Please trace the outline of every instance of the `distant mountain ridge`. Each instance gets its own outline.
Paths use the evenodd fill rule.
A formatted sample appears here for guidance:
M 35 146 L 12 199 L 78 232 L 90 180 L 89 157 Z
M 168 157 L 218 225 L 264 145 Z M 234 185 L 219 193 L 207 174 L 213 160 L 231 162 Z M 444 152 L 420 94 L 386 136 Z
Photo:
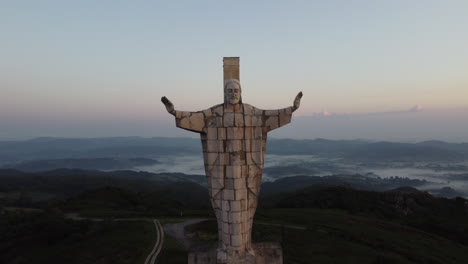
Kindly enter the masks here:
M 41 160 L 25 161 L 14 164 L 8 164 L 3 166 L 3 168 L 8 168 L 15 169 L 27 172 L 48 171 L 56 169 L 72 169 L 95 170 L 116 170 L 133 169 L 140 166 L 146 166 L 158 164 L 157 160 L 145 158 L 70 158 L 63 159 Z
M 0 142 L 0 164 L 19 162 L 24 161 L 53 159 L 76 158 L 100 158 L 104 157 L 123 158 L 130 158 L 149 157 L 157 155 L 165 155 L 185 153 L 200 153 L 201 149 L 200 141 L 190 138 L 153 138 L 131 137 L 93 138 L 52 138 L 45 137 L 22 141 L 6 141 Z
M 423 144 L 419 143 L 415 144 L 383 142 L 377 142 L 375 143 L 371 143 L 357 147 L 351 151 L 344 154 L 344 156 L 349 159 L 364 160 L 371 160 L 378 161 L 382 160 L 389 161 L 451 161 L 462 160 L 468 156 L 464 149 L 458 145 L 454 146 L 448 143 L 436 146 L 432 144 Z
M 202 155 L 200 139 L 194 138 L 153 138 L 131 137 L 114 137 L 112 138 L 39 138 L 23 141 L 0 141 L 0 165 L 25 161 L 58 159 L 99 158 L 107 157 L 112 158 L 150 158 L 162 155 L 178 155 L 183 154 Z M 282 139 L 269 139 L 267 146 L 267 154 L 288 155 L 318 155 L 356 160 L 389 161 L 432 161 L 436 160 L 449 161 L 468 160 L 468 143 L 449 143 L 441 141 L 427 141 L 415 143 L 373 142 L 362 140 L 330 140 L 324 139 L 304 140 Z

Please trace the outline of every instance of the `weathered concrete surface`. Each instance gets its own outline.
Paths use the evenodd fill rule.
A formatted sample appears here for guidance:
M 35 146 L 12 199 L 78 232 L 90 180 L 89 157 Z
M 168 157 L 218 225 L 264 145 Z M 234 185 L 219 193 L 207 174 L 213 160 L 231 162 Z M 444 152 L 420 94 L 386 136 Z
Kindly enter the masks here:
M 302 92 L 297 95 L 292 106 L 283 109 L 263 110 L 242 102 L 241 87 L 239 80 L 239 57 L 226 57 L 224 61 L 224 103 L 199 112 L 179 111 L 175 110 L 174 106 L 166 97 L 161 98 L 168 112 L 175 116 L 176 126 L 194 132 L 200 133 L 204 157 L 204 163 L 211 201 L 217 219 L 219 240 L 216 256 L 218 263 L 233 263 L 237 259 L 241 259 L 246 263 L 255 263 L 244 261 L 253 255 L 251 236 L 253 220 L 257 206 L 264 164 L 264 157 L 266 149 L 267 133 L 291 122 L 292 113 L 299 108 Z M 208 259 L 210 255 L 202 255 Z
M 283 259 L 281 246 L 276 243 L 253 243 L 253 249 L 255 253 L 255 257 L 244 260 L 234 260 L 227 262 L 217 262 L 216 251 L 216 247 L 207 248 L 204 250 L 189 253 L 188 264 L 218 264 L 222 263 L 231 264 L 283 264 Z
M 228 79 L 233 79 L 240 80 L 240 70 L 239 72 L 240 61 L 239 57 L 224 57 L 223 60 L 223 79 L 225 83 Z
M 217 254 L 220 262 L 226 259 L 234 258 L 248 254 L 251 249 L 251 235 L 253 220 L 257 205 L 263 171 L 267 137 L 268 132 L 289 123 L 292 117 L 293 107 L 276 110 L 262 110 L 245 103 L 221 104 L 199 112 L 188 112 L 176 111 L 176 125 L 181 128 L 201 133 L 205 169 L 212 206 L 215 212 L 218 223 L 218 229 L 220 241 L 220 250 L 226 252 Z M 240 97 L 236 95 L 232 101 L 236 102 Z

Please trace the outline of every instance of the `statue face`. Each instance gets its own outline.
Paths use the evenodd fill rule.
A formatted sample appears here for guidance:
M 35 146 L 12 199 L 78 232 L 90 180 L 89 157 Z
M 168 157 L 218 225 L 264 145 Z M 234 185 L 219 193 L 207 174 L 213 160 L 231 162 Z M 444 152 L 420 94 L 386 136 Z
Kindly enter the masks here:
M 241 90 L 238 84 L 233 82 L 231 82 L 226 86 L 225 91 L 226 102 L 230 103 L 231 104 L 237 104 L 240 102 L 241 94 Z

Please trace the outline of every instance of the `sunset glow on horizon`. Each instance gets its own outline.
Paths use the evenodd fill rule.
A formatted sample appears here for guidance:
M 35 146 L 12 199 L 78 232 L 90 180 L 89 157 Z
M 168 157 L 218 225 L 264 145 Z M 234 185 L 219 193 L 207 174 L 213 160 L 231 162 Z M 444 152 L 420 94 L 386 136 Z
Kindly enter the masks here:
M 257 2 L 237 1 L 233 3 L 216 1 L 146 2 L 106 1 L 16 1 L 0 3 L 0 29 L 2 33 L 0 54 L 0 140 L 21 139 L 44 136 L 79 137 L 108 136 L 190 136 L 187 132 L 178 132 L 167 124 L 173 121 L 160 101 L 161 96 L 167 96 L 179 110 L 202 110 L 222 102 L 222 57 L 239 56 L 243 100 L 260 108 L 271 109 L 289 106 L 298 92 L 303 91 L 304 97 L 295 118 L 308 118 L 303 127 L 311 129 L 310 133 L 297 136 L 293 127 L 275 132 L 277 137 L 311 138 L 330 136 L 337 139 L 363 136 L 369 138 L 385 140 L 411 140 L 438 139 L 468 142 L 468 55 L 468 1 L 393 1 L 331 1 Z M 337 118 L 344 116 L 359 123 L 363 130 L 335 131 L 354 124 Z M 387 121 L 395 130 L 384 129 L 371 132 L 377 123 Z M 316 121 L 312 119 L 327 118 L 331 121 Z M 410 122 L 421 124 L 419 129 Z M 321 130 L 312 129 L 319 125 Z

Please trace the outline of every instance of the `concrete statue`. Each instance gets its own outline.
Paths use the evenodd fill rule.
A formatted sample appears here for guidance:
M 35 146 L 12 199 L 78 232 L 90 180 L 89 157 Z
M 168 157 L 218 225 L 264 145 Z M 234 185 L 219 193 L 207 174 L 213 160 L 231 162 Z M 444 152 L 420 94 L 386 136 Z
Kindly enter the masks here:
M 211 201 L 218 223 L 219 244 L 216 253 L 216 263 L 255 263 L 255 251 L 252 245 L 251 236 L 254 215 L 256 211 L 262 176 L 267 137 L 268 132 L 290 123 L 293 112 L 299 108 L 302 92 L 297 95 L 292 106 L 275 110 L 263 110 L 242 102 L 241 89 L 239 78 L 239 57 L 226 57 L 224 61 L 224 103 L 212 107 L 202 111 L 192 112 L 175 110 L 174 105 L 164 96 L 161 100 L 169 113 L 175 116 L 176 126 L 193 132 L 200 133 L 204 157 L 204 163 Z

